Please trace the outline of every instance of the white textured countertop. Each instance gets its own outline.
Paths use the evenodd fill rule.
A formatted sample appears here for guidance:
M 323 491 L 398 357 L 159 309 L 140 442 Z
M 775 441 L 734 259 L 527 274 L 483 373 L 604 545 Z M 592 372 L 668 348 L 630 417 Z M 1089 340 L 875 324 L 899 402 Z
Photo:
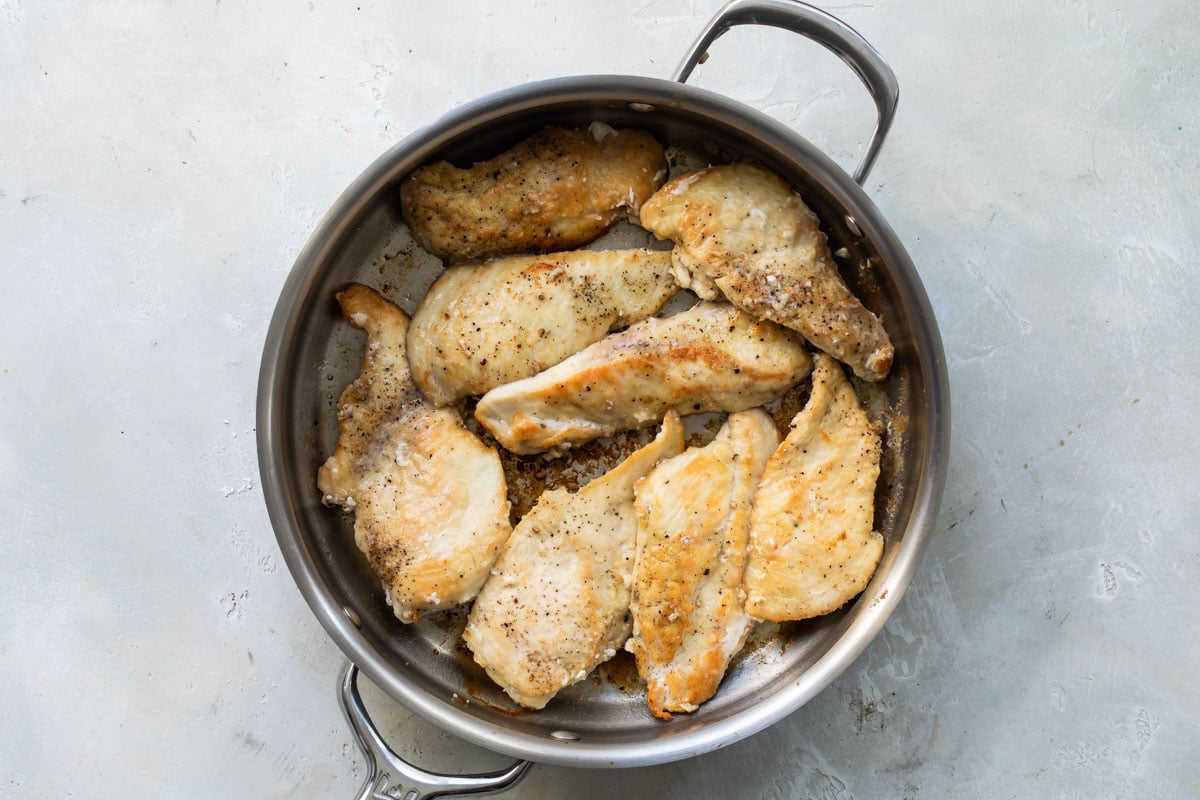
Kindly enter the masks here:
M 602 72 L 667 77 L 718 1 L 385 3 L 381 2 L 40 3 L 0 0 L 0 500 L 7 520 L 0 538 L 0 710 L 0 797 L 352 797 L 365 773 L 334 694 L 342 656 L 315 621 L 281 561 L 258 484 L 254 407 L 260 353 L 277 294 L 300 247 L 339 192 L 386 147 L 458 104 L 510 85 L 553 76 Z M 709 756 L 655 768 L 596 772 L 536 766 L 512 798 L 1193 797 L 1200 795 L 1199 601 L 1200 433 L 1193 408 L 1200 385 L 1200 12 L 1192 4 L 1101 0 L 976 4 L 886 1 L 824 6 L 862 32 L 893 65 L 901 85 L 900 114 L 866 187 L 918 265 L 943 331 L 954 404 L 951 472 L 936 536 L 900 609 L 864 656 L 818 698 L 772 729 Z M 871 126 L 870 101 L 835 58 L 785 32 L 739 29 L 716 45 L 694 81 L 770 111 L 851 167 Z M 478 768 L 506 763 L 424 724 L 377 691 L 367 698 L 399 751 L 434 769 Z

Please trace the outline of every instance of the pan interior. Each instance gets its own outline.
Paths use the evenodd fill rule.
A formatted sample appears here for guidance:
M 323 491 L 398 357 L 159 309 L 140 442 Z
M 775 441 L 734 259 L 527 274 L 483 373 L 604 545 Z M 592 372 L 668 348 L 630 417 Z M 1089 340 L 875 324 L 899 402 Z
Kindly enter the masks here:
M 928 324 L 913 304 L 912 268 L 869 202 L 840 170 L 798 137 L 749 110 L 687 87 L 641 79 L 596 78 L 567 81 L 535 91 L 516 91 L 458 112 L 388 152 L 347 191 L 302 253 L 281 299 L 263 363 L 268 440 L 260 443 L 265 489 L 283 553 L 309 603 L 345 653 L 390 694 L 447 729 L 487 747 L 543 761 L 593 766 L 660 762 L 695 754 L 745 736 L 793 710 L 831 681 L 874 636 L 904 589 L 922 549 L 931 520 L 919 523 L 915 510 L 930 503 L 929 453 L 938 433 L 929 406 Z M 762 626 L 735 660 L 716 696 L 694 713 L 663 722 L 649 715 L 631 658 L 624 653 L 538 712 L 523 711 L 508 700 L 473 661 L 460 640 L 465 611 L 427 615 L 417 625 L 402 625 L 385 603 L 381 587 L 353 543 L 351 515 L 322 506 L 315 482 L 317 468 L 336 446 L 338 395 L 361 367 L 363 336 L 342 321 L 333 293 L 353 280 L 376 288 L 411 314 L 442 265 L 412 242 L 400 213 L 397 184 L 415 166 L 440 157 L 463 165 L 493 156 L 546 125 L 585 127 L 594 121 L 649 131 L 670 148 L 675 171 L 750 157 L 783 176 L 818 214 L 850 288 L 883 318 L 898 352 L 892 373 L 880 386 L 855 382 L 873 417 L 885 424 L 885 459 L 877 496 L 876 525 L 885 537 L 885 559 L 862 597 L 839 612 L 808 622 Z M 642 230 L 626 225 L 597 246 L 663 246 Z M 850 229 L 846 213 L 854 213 L 861 236 Z

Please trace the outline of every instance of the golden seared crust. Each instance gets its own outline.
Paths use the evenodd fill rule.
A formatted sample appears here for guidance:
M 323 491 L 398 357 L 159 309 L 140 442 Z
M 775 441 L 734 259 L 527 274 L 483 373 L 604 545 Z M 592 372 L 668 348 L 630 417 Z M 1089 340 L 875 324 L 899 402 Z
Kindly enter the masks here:
M 661 238 L 674 240 L 674 265 L 679 282 L 709 300 L 719 291 L 731 302 L 749 312 L 799 331 L 816 347 L 848 364 L 861 379 L 876 381 L 887 376 L 895 351 L 881 321 L 848 290 L 837 269 L 816 216 L 779 176 L 755 165 L 741 163 L 709 168 L 686 174 L 667 183 L 641 208 L 641 224 Z
M 768 463 L 754 498 L 751 519 L 751 546 L 744 580 L 747 612 L 758 619 L 777 621 L 805 619 L 835 611 L 863 590 L 880 562 L 883 546 L 882 535 L 873 531 L 875 486 L 879 473 L 881 441 L 836 361 L 818 353 L 812 379 L 813 387 L 809 403 L 795 416 L 790 433 Z
M 561 489 L 546 492 L 518 524 L 469 615 L 464 637 L 476 660 L 515 702 L 532 709 L 542 708 L 561 689 L 578 682 L 621 647 L 630 632 L 629 606 L 637 524 L 634 509 L 635 482 L 649 472 L 660 459 L 676 455 L 683 449 L 683 430 L 677 414 L 668 414 L 658 437 L 613 469 L 573 494 Z
M 809 373 L 812 360 L 795 334 L 771 322 L 758 320 L 728 304 L 702 303 L 665 319 L 650 318 L 603 339 L 540 374 L 494 389 L 483 396 L 476 408 L 475 417 L 508 451 L 523 454 L 562 450 L 591 439 L 655 423 L 670 409 L 682 414 L 744 410 L 775 400 Z
M 335 453 L 319 468 L 317 482 L 326 504 L 337 504 L 355 512 L 355 540 L 384 586 L 397 618 L 413 623 L 422 612 L 455 606 L 475 596 L 511 531 L 506 488 L 497 453 L 464 428 L 456 411 L 431 407 L 420 394 L 410 377 L 404 345 L 408 319 L 404 312 L 367 287 L 355 285 L 337 295 L 349 324 L 368 333 L 362 371 L 358 379 L 344 390 L 339 405 L 339 441 Z
M 691 712 L 715 693 L 732 657 L 740 650 L 753 623 L 743 609 L 741 586 L 748 544 L 750 501 L 765 464 L 780 442 L 773 420 L 760 409 L 732 413 L 714 442 L 664 461 L 635 487 L 638 524 L 637 552 L 632 603 L 634 634 L 625 647 L 635 655 L 639 673 L 647 684 L 647 702 L 654 716 L 668 720 L 673 712 Z
M 636 216 L 642 204 L 665 179 L 666 167 L 663 147 L 647 133 L 630 130 L 616 130 L 597 123 L 588 130 L 546 128 L 498 156 L 463 170 L 441 161 L 415 170 L 401 185 L 402 212 L 417 241 L 428 251 L 446 260 L 465 260 L 514 253 L 569 249 L 594 240 L 624 215 Z
M 503 257 L 478 266 L 452 266 L 433 284 L 414 316 L 407 338 L 409 359 L 416 383 L 434 405 L 443 405 L 540 372 L 598 340 L 615 328 L 623 327 L 654 314 L 678 288 L 671 274 L 669 251 L 637 250 L 573 251 L 536 256 Z

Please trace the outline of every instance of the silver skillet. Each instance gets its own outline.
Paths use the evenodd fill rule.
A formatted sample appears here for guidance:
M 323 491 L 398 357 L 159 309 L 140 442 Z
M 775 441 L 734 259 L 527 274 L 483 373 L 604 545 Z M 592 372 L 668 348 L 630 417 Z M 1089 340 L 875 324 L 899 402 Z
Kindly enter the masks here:
M 709 752 L 749 736 L 798 709 L 831 682 L 867 647 L 899 603 L 932 532 L 945 478 L 949 433 L 949 397 L 943 350 L 929 303 L 910 258 L 861 186 L 890 126 L 898 97 L 894 75 L 875 50 L 851 28 L 818 9 L 790 0 L 735 0 L 719 11 L 685 57 L 673 81 L 627 76 L 580 76 L 521 85 L 463 106 L 391 148 L 361 174 L 331 208 L 301 252 L 282 290 L 265 343 L 258 393 L 258 450 L 265 499 L 282 554 L 310 608 L 350 661 L 341 678 L 342 703 L 371 768 L 359 797 L 423 797 L 497 791 L 515 784 L 531 761 L 585 767 L 629 767 L 664 763 Z M 462 165 L 492 156 L 546 125 L 585 127 L 597 119 L 614 127 L 637 127 L 684 151 L 705 154 L 715 164 L 749 156 L 782 175 L 818 214 L 852 288 L 882 317 L 896 347 L 896 364 L 882 386 L 859 386 L 875 416 L 887 423 L 887 445 L 875 516 L 886 541 L 882 564 L 861 597 L 836 614 L 805 623 L 767 629 L 734 664 L 716 696 L 698 711 L 663 722 L 650 717 L 641 694 L 619 675 L 603 675 L 565 691 L 544 711 L 519 713 L 475 666 L 459 644 L 460 621 L 442 614 L 408 627 L 393 618 L 377 581 L 354 546 L 347 517 L 320 504 L 313 476 L 336 442 L 336 398 L 361 364 L 361 341 L 341 320 L 332 295 L 353 279 L 376 286 L 411 312 L 441 265 L 412 246 L 398 209 L 398 184 L 414 167 L 443 158 Z M 877 104 L 878 124 L 853 179 L 798 134 L 750 107 L 684 83 L 715 38 L 742 23 L 781 27 L 811 38 L 839 55 L 864 82 Z M 357 694 L 358 669 L 395 699 L 448 732 L 475 744 L 523 759 L 508 769 L 480 776 L 439 776 L 405 763 L 383 742 Z

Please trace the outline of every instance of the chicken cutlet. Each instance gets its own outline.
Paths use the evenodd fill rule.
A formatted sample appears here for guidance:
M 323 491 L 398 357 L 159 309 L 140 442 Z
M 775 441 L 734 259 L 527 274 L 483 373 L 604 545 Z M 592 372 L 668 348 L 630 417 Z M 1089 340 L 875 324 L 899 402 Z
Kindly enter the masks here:
M 480 399 L 475 412 L 476 419 L 509 451 L 520 454 L 559 452 L 592 439 L 653 424 L 671 409 L 682 415 L 707 412 L 745 410 L 775 400 L 809 373 L 813 360 L 796 334 L 774 323 L 754 318 L 727 303 L 701 303 L 665 319 L 649 318 L 605 338 L 539 374 L 491 390 Z
M 677 414 L 667 414 L 658 438 L 573 494 L 562 488 L 546 492 L 518 524 L 469 614 L 463 638 L 477 661 L 516 703 L 539 710 L 562 689 L 583 680 L 594 667 L 611 657 L 627 638 L 631 627 L 629 608 L 637 523 L 634 508 L 634 486 L 660 459 L 674 456 L 683 450 L 683 430 Z
M 403 181 L 400 190 L 402 212 L 415 238 L 427 251 L 446 260 L 459 261 L 508 254 L 570 249 L 594 240 L 624 216 L 636 217 L 643 202 L 659 187 L 667 174 L 663 148 L 649 133 L 617 129 L 595 122 L 588 130 L 547 127 L 496 157 L 463 170 L 443 160 L 420 168 Z
M 464 427 L 456 410 L 434 408 L 422 397 L 411 379 L 404 346 L 409 320 L 403 311 L 366 286 L 354 285 L 336 295 L 344 315 L 352 326 L 368 332 L 361 375 L 341 394 L 338 419 L 340 436 L 335 453 L 319 468 L 317 482 L 325 503 L 354 511 L 354 540 L 383 584 L 388 601 L 398 619 L 413 623 L 424 612 L 448 608 L 473 598 L 483 584 L 511 530 L 506 486 L 498 455 Z
M 407 339 L 410 364 L 418 387 L 433 404 L 441 406 L 541 372 L 598 340 L 611 331 L 653 315 L 679 289 L 671 273 L 669 251 L 638 250 L 572 251 L 545 255 L 503 257 L 478 266 L 454 266 L 445 271 L 431 287 L 413 317 Z
M 636 485 L 637 550 L 632 601 L 633 635 L 625 647 L 634 654 L 639 673 L 647 685 L 646 700 L 654 716 L 669 720 L 673 712 L 692 712 L 714 695 L 731 659 L 742 647 L 754 622 L 743 610 L 742 578 L 747 554 L 751 497 L 768 460 L 779 444 L 779 434 L 772 419 L 760 409 L 732 413 L 714 440 L 705 447 L 694 447 L 662 463 Z
M 673 265 L 680 284 L 708 300 L 720 293 L 733 304 L 753 314 L 796 330 L 817 348 L 848 364 L 861 379 L 879 381 L 888 374 L 895 352 L 881 321 L 852 294 L 839 274 L 816 215 L 778 175 L 747 162 L 707 168 L 681 176 L 667 183 L 641 207 L 641 224 L 661 238 L 674 240 Z
M 751 515 L 750 547 L 744 579 L 747 612 L 755 618 L 774 621 L 801 620 L 835 611 L 863 590 L 880 562 L 884 538 L 873 530 L 875 489 L 880 469 L 881 441 L 839 365 L 832 357 L 817 353 L 809 402 L 794 418 L 790 432 L 768 462 L 754 497 Z

